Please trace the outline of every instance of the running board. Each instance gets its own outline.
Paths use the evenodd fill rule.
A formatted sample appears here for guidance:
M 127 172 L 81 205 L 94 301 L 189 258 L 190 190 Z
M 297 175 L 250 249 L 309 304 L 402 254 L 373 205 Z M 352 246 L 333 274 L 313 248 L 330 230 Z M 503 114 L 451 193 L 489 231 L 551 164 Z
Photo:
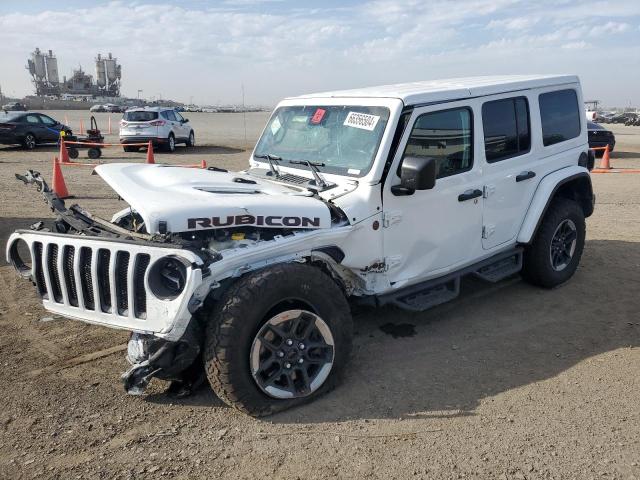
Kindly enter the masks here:
M 508 257 L 498 260 L 491 264 L 481 267 L 473 273 L 479 278 L 488 282 L 495 283 L 508 277 L 518 272 L 522 269 L 523 259 L 522 251 L 517 251 Z
M 375 297 L 375 303 L 380 306 L 387 304 L 392 304 L 409 311 L 423 311 L 435 306 L 452 300 L 459 295 L 461 278 L 465 275 L 472 274 L 486 281 L 494 283 L 518 272 L 522 269 L 523 249 L 519 247 L 508 251 L 500 253 L 482 261 L 447 275 L 404 288 L 399 291 Z

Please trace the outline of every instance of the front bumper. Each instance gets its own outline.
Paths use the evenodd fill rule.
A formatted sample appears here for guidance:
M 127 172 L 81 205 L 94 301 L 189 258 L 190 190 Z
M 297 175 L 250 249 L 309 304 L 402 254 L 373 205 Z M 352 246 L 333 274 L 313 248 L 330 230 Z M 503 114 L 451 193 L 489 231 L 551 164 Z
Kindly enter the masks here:
M 23 277 L 28 278 L 34 283 L 42 299 L 44 308 L 59 315 L 91 323 L 143 333 L 149 333 L 164 339 L 174 341 L 180 338 L 189 324 L 192 314 L 205 298 L 208 291 L 208 286 L 203 284 L 202 259 L 191 251 L 164 245 L 105 238 L 20 230 L 11 235 L 7 243 L 7 261 L 13 265 Z M 177 297 L 169 300 L 157 298 L 149 287 L 149 275 L 155 262 L 167 256 L 176 256 L 188 263 L 185 287 Z M 31 256 L 30 269 L 16 257 L 16 245 L 19 240 L 26 242 Z

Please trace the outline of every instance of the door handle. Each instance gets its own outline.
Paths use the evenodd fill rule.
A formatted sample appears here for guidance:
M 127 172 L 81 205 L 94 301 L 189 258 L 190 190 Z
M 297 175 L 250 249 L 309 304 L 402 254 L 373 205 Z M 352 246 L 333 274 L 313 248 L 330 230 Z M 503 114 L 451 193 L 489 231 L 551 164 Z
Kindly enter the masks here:
M 519 182 L 530 179 L 536 176 L 536 173 L 532 171 L 525 171 L 516 176 L 516 182 Z
M 483 193 L 482 190 L 476 189 L 471 189 L 466 191 L 458 196 L 458 201 L 461 202 L 476 198 L 482 196 Z

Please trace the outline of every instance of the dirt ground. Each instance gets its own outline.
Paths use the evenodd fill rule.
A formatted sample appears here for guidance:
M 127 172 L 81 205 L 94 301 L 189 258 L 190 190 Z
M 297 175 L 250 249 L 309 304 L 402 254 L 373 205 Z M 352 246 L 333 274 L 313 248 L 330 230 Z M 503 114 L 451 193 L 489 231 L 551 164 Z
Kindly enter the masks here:
M 257 421 L 225 406 L 207 388 L 185 400 L 173 400 L 163 393 L 167 385 L 156 379 L 145 397 L 126 396 L 118 376 L 128 367 L 122 353 L 128 333 L 53 317 L 43 310 L 33 288 L 2 262 L 0 269 L 0 384 L 3 400 L 0 412 L 0 478 L 111 479 L 179 478 L 288 479 L 336 478 L 631 479 L 640 475 L 640 174 L 593 174 L 597 203 L 595 213 L 588 221 L 586 246 L 580 267 L 572 281 L 552 291 L 537 289 L 515 278 L 493 285 L 467 280 L 460 299 L 423 313 L 409 313 L 393 308 L 357 311 L 354 353 L 343 384 L 337 390 L 307 406 Z M 196 128 L 199 148 L 155 155 L 158 162 L 197 163 L 204 158 L 210 165 L 243 168 L 249 153 L 241 149 L 256 138 L 268 115 L 248 114 L 246 143 L 242 115 L 187 114 Z M 14 180 L 13 174 L 30 168 L 43 171 L 49 179 L 54 148 L 44 147 L 30 153 L 11 147 L 0 147 L 0 247 L 11 231 L 49 216 L 37 193 Z M 89 210 L 106 217 L 124 206 L 88 168 L 64 168 L 69 191 Z M 618 142 L 611 161 L 615 167 L 640 168 L 640 127 L 612 126 Z M 104 161 L 144 159 L 144 153 L 127 154 L 108 149 Z M 67 115 L 74 128 L 81 113 L 87 125 L 87 112 L 57 112 L 57 119 Z M 105 130 L 105 113 L 98 118 Z

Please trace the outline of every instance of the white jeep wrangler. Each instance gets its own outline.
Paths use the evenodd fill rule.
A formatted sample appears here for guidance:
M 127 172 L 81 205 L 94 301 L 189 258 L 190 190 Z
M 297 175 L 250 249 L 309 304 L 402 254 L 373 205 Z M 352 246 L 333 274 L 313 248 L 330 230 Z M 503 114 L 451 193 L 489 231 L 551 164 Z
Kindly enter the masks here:
M 493 283 L 520 271 L 525 280 L 548 289 L 568 280 L 577 268 L 585 242 L 585 218 L 592 214 L 594 201 L 589 173 L 592 163 L 580 85 L 576 76 L 508 76 L 433 81 L 309 95 L 284 100 L 277 106 L 254 150 L 247 171 L 200 170 L 161 165 L 113 164 L 97 166 L 96 171 L 129 205 L 109 222 L 93 216 L 76 205 L 67 208 L 35 171 L 18 177 L 27 183 L 36 183 L 58 216 L 52 232 L 40 225 L 13 233 L 7 244 L 7 257 L 20 274 L 34 282 L 47 310 L 74 319 L 133 331 L 127 352 L 132 368 L 122 376 L 128 392 L 140 394 L 153 376 L 189 385 L 204 368 L 213 390 L 224 402 L 252 415 L 264 415 L 303 403 L 334 387 L 348 360 L 352 334 L 350 303 L 391 304 L 417 312 L 457 297 L 462 275 L 471 274 Z

